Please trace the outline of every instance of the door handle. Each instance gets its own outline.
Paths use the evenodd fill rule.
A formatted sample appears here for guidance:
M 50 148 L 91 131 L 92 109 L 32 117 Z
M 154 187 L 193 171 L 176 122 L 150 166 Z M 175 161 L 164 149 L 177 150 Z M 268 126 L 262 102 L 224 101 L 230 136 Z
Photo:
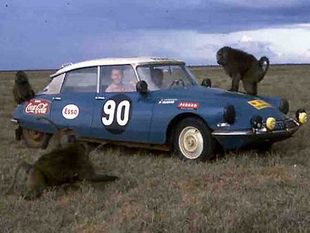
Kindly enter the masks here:
M 63 98 L 60 97 L 53 97 L 52 100 L 59 101 Z
M 105 100 L 105 97 L 103 96 L 96 96 L 95 99 L 98 100 Z

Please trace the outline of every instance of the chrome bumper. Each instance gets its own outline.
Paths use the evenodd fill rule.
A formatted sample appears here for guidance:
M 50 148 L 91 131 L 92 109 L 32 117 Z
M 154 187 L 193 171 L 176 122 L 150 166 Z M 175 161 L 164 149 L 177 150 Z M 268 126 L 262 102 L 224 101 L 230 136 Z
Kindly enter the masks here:
M 268 137 L 270 136 L 271 137 L 279 135 L 290 135 L 297 131 L 299 129 L 300 125 L 296 120 L 292 119 L 289 120 L 290 124 L 284 125 L 286 126 L 282 129 L 276 129 L 271 131 L 269 130 L 264 126 L 260 129 L 255 129 L 239 130 L 219 129 L 212 131 L 212 135 L 216 137 L 219 136 L 260 136 L 264 137 L 264 136 Z
M 11 117 L 10 122 L 14 124 L 18 124 L 18 120 L 17 120 L 13 118 L 12 119 Z

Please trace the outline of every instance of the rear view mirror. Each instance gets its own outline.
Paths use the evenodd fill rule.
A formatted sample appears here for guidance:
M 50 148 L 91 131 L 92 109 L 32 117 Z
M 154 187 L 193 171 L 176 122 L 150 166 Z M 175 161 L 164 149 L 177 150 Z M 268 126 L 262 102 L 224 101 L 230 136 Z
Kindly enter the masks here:
M 209 87 L 210 88 L 212 84 L 211 85 L 211 80 L 207 78 L 205 80 L 204 78 L 201 84 L 202 86 Z
M 148 91 L 148 84 L 143 80 L 139 81 L 138 81 L 136 85 L 136 89 L 138 93 L 139 92 L 141 94 L 146 94 Z

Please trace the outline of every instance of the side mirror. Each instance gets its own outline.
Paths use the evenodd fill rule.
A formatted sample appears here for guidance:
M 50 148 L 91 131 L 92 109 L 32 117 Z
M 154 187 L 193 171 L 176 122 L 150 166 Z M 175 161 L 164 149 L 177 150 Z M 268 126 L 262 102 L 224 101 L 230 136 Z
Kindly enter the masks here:
M 210 88 L 212 84 L 211 85 L 211 80 L 207 78 L 208 79 L 203 79 L 202 83 L 200 84 L 203 86 Z
M 148 90 L 148 83 L 147 85 L 146 81 L 142 80 L 140 81 L 138 81 L 136 85 L 136 91 L 140 93 L 141 94 L 147 94 Z

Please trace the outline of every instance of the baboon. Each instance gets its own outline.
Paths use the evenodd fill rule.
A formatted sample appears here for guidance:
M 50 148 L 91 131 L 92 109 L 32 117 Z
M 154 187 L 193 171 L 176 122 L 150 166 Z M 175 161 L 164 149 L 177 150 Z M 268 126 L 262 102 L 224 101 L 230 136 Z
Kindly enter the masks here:
M 76 142 L 64 148 L 62 148 L 43 154 L 33 165 L 23 161 L 17 166 L 12 183 L 7 192 L 8 195 L 13 190 L 18 172 L 22 167 L 26 172 L 26 193 L 22 196 L 26 199 L 32 199 L 40 196 L 46 187 L 51 187 L 83 180 L 94 182 L 113 181 L 118 179 L 118 177 L 109 175 L 97 174 L 94 169 L 93 165 L 89 159 L 89 152 L 87 147 L 85 144 Z
M 19 104 L 25 101 L 27 101 L 34 97 L 35 95 L 35 94 L 28 80 L 26 73 L 23 71 L 19 71 L 16 73 L 15 80 L 15 81 L 13 89 L 13 95 L 15 100 L 17 104 Z
M 264 56 L 258 60 L 252 55 L 240 50 L 225 46 L 218 50 L 216 56 L 218 64 L 223 66 L 225 71 L 232 79 L 232 83 L 230 91 L 239 91 L 239 83 L 242 79 L 244 90 L 245 88 L 246 93 L 253 95 L 257 95 L 257 83 L 261 81 L 264 77 L 269 67 L 269 59 Z
M 47 141 L 41 148 L 42 149 L 46 149 L 48 145 L 48 148 L 55 149 L 64 147 L 69 144 L 75 143 L 78 137 L 76 133 L 72 129 L 68 128 L 60 128 L 50 119 L 46 117 L 43 116 L 35 118 L 38 120 L 44 120 L 48 122 L 57 130 L 53 135 L 49 137 Z

